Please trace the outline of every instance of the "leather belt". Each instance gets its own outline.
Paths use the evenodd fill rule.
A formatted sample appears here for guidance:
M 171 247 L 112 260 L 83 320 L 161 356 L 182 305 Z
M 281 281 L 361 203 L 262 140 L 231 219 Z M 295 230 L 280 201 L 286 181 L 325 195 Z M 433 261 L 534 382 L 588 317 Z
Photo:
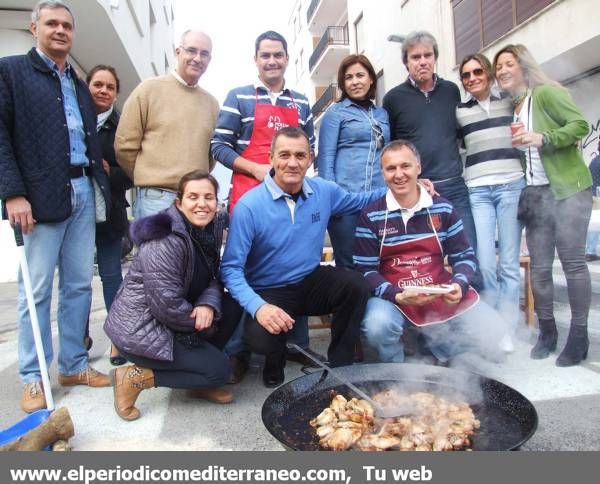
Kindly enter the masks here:
M 78 178 L 84 176 L 91 176 L 91 171 L 90 167 L 86 166 L 70 166 L 69 169 L 70 178 Z

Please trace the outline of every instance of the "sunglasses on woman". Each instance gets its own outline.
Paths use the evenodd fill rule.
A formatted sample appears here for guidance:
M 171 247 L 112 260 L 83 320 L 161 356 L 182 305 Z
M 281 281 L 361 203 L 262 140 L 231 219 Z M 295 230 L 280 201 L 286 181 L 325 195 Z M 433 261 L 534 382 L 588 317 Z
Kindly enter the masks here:
M 471 71 L 465 71 L 461 73 L 461 77 L 463 80 L 467 80 L 473 75 L 478 77 L 483 75 L 485 71 L 481 68 L 476 68 Z

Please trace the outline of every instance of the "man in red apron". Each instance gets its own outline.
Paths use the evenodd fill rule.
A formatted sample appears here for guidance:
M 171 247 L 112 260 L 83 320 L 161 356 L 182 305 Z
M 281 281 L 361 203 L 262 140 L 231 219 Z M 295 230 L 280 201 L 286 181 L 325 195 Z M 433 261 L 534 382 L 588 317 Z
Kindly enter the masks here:
M 289 60 L 286 39 L 276 32 L 268 31 L 258 36 L 255 45 L 255 61 L 258 71 L 258 79 L 256 83 L 231 90 L 228 95 L 221 109 L 211 144 L 212 157 L 233 171 L 231 192 L 229 198 L 229 211 L 233 217 L 235 204 L 249 190 L 260 184 L 270 169 L 269 151 L 274 133 L 287 126 L 302 128 L 309 138 L 311 149 L 314 149 L 314 131 L 310 107 L 306 96 L 285 86 L 284 76 Z M 241 350 L 241 328 L 232 338 L 225 349 L 227 354 L 232 355 L 233 380 L 240 380 L 247 367 L 247 357 Z M 308 330 L 306 318 L 302 316 L 295 326 L 289 340 L 308 350 Z M 306 364 L 311 362 L 298 353 L 289 353 L 288 359 Z
M 369 300 L 362 326 L 362 330 L 370 344 L 377 349 L 381 360 L 387 362 L 400 362 L 404 360 L 403 346 L 400 338 L 407 323 L 420 328 L 433 355 L 442 362 L 472 346 L 484 354 L 493 357 L 497 352 L 497 341 L 502 335 L 502 322 L 498 314 L 481 300 L 470 284 L 477 267 L 474 251 L 469 244 L 460 218 L 450 203 L 442 197 L 429 195 L 416 181 L 422 170 L 418 152 L 410 142 L 399 140 L 391 143 L 383 150 L 381 158 L 383 176 L 388 188 L 387 195 L 362 210 L 356 232 L 354 259 L 358 270 L 364 274 L 375 296 Z M 444 263 L 446 256 L 453 272 L 446 270 Z

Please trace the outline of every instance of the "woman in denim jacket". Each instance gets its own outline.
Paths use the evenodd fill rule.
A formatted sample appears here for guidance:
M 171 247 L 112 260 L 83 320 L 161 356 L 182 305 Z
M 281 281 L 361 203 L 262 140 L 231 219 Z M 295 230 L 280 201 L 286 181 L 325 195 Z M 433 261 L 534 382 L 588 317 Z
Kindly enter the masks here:
M 332 105 L 324 115 L 321 124 L 319 133 L 318 156 L 316 161 L 319 177 L 333 181 L 350 192 L 371 191 L 385 186 L 381 173 L 380 162 L 380 154 L 384 145 L 390 141 L 390 130 L 387 112 L 374 104 L 377 77 L 374 69 L 368 58 L 363 55 L 349 55 L 342 61 L 338 70 L 338 87 L 341 92 L 340 100 Z M 358 214 L 332 217 L 328 226 L 328 232 L 332 243 L 336 266 L 353 268 L 352 260 L 354 233 Z

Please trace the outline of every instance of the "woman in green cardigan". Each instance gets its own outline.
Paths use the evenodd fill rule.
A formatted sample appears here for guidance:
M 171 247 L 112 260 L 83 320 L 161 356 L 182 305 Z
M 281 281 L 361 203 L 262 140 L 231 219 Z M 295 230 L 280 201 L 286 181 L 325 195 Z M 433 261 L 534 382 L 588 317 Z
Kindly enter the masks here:
M 587 322 L 591 299 L 591 281 L 585 258 L 585 240 L 592 207 L 591 175 L 580 154 L 579 141 L 588 133 L 588 125 L 565 88 L 545 75 L 524 45 L 506 45 L 494 57 L 494 70 L 499 86 L 511 95 L 515 109 L 512 143 L 523 152 L 527 185 L 520 196 L 518 217 L 525 225 L 527 242 L 531 259 L 531 274 L 535 305 L 539 326 L 539 336 L 530 356 L 535 359 L 545 358 L 556 349 L 557 331 L 553 311 L 553 281 L 552 266 L 556 248 L 566 278 L 571 312 L 571 325 L 566 344 L 556 361 L 557 366 L 575 366 L 586 358 L 589 344 Z

